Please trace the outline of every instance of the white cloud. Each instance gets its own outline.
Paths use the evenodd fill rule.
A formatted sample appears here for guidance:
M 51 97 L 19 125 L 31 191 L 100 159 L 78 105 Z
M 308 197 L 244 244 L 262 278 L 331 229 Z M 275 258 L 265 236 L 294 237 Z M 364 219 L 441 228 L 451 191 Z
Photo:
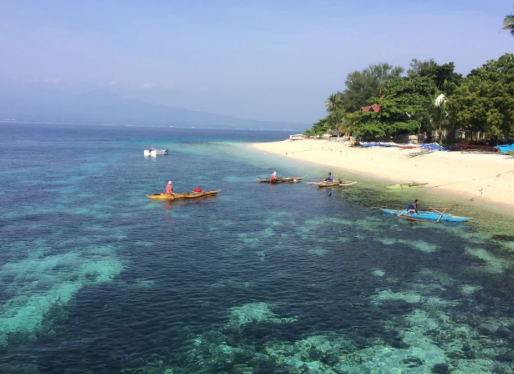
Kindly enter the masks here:
M 154 87 L 153 83 L 149 82 L 144 82 L 141 84 L 141 88 L 145 89 L 149 89 L 153 87 Z

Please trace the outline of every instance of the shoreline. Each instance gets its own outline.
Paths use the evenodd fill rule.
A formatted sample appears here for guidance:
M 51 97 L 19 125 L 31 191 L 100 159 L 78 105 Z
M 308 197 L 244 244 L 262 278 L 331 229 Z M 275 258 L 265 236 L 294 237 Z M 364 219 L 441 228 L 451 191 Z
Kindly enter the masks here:
M 493 209 L 514 217 L 514 157 L 502 156 L 495 154 L 463 154 L 459 152 L 436 152 L 412 158 L 405 157 L 413 150 L 401 150 L 397 148 L 355 148 L 331 141 L 305 139 L 296 141 L 284 141 L 265 143 L 254 143 L 249 145 L 254 150 L 325 167 L 348 171 L 379 180 L 385 184 L 409 183 L 413 181 L 430 183 L 422 190 L 450 194 L 481 204 L 495 205 Z

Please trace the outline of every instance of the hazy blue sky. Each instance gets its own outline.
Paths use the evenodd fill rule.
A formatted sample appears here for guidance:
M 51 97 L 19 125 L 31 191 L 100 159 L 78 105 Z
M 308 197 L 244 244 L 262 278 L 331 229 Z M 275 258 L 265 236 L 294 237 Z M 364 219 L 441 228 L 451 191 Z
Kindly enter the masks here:
M 351 71 L 382 61 L 407 66 L 411 58 L 426 59 L 433 58 L 440 63 L 455 61 L 458 71 L 463 73 L 505 53 L 514 51 L 514 38 L 505 32 L 499 33 L 504 15 L 514 12 L 514 2 L 503 0 L 423 0 L 288 1 L 206 1 L 137 0 L 126 1 L 0 0 L 0 83 L 8 81 L 17 85 L 52 86 L 60 90 L 78 92 L 93 89 L 106 89 L 146 101 L 252 119 L 311 122 L 324 115 L 323 101 L 332 92 L 343 89 L 346 75 Z

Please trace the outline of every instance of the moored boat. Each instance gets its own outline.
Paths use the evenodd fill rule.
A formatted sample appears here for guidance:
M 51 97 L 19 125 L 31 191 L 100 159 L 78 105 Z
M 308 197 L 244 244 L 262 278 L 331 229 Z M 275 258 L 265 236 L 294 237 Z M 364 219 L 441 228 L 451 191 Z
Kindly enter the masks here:
M 451 149 L 458 150 L 470 150 L 491 151 L 495 151 L 495 148 L 497 148 L 483 142 L 478 142 L 465 141 L 454 144 Z
M 421 148 L 421 145 L 419 144 L 402 144 L 404 145 L 400 145 L 398 146 L 402 149 L 412 149 Z
M 307 176 L 302 176 L 304 177 L 290 177 L 280 178 L 276 178 L 272 180 L 270 178 L 262 179 L 256 179 L 261 183 L 269 183 L 273 184 L 288 183 L 298 183 L 306 177 Z
M 499 150 L 501 153 L 505 154 L 509 154 L 510 151 L 514 151 L 514 144 L 510 145 L 507 144 L 503 145 L 499 145 L 494 147 L 494 148 Z
M 470 218 L 464 217 L 455 216 L 449 213 L 444 212 L 432 211 L 419 211 L 419 213 L 410 213 L 405 210 L 401 210 L 383 209 L 381 208 L 382 212 L 385 213 L 395 215 L 399 218 L 404 218 L 410 220 L 419 221 L 442 222 L 440 221 L 449 222 L 465 222 L 470 220 Z
M 422 148 L 429 150 L 446 151 L 450 149 L 447 147 L 443 147 L 438 144 L 434 143 L 429 143 L 431 144 L 422 144 Z
M 360 142 L 357 144 L 355 145 L 360 145 L 362 147 L 378 147 L 383 145 L 381 143 L 373 142 Z
M 391 189 L 402 189 L 417 188 L 421 188 L 429 184 L 427 183 L 420 183 L 412 182 L 414 183 L 402 184 L 398 184 L 387 186 L 386 187 L 386 188 Z
M 149 156 L 154 157 L 158 155 L 168 155 L 168 150 L 150 149 L 145 149 L 144 152 L 144 156 Z
M 211 191 L 205 191 L 197 193 L 175 193 L 170 195 L 161 193 L 160 194 L 146 195 L 149 199 L 156 200 L 166 201 L 179 200 L 183 200 L 196 199 L 204 197 L 213 196 L 217 195 L 222 190 L 215 190 Z
M 383 145 L 381 146 L 388 147 L 400 147 L 400 144 L 393 142 L 386 142 L 381 144 Z

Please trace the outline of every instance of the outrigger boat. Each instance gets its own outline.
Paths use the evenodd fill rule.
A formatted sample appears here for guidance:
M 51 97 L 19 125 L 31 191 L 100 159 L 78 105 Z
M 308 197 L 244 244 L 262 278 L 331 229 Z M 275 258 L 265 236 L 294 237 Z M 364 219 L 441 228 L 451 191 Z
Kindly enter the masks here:
M 165 194 L 163 193 L 150 195 L 146 195 L 149 199 L 156 200 L 167 201 L 180 200 L 184 200 L 195 199 L 217 195 L 222 190 L 216 190 L 212 191 L 205 191 L 197 193 L 183 193 Z
M 344 187 L 349 186 L 351 186 L 357 183 L 358 182 L 351 182 L 337 181 L 331 182 L 327 181 L 324 181 L 320 182 L 310 182 L 307 184 L 312 185 L 317 185 L 319 189 L 320 188 L 327 187 L 340 186 Z
M 286 183 L 298 183 L 306 177 L 307 176 L 302 176 L 304 177 L 290 177 L 280 178 L 276 178 L 273 180 L 269 179 L 271 178 L 261 179 L 256 179 L 261 183 L 269 183 L 273 184 Z
M 444 222 L 466 222 L 470 220 L 470 218 L 464 217 L 455 216 L 449 213 L 446 213 L 447 209 L 440 211 L 434 209 L 431 211 L 419 211 L 419 213 L 410 213 L 405 210 L 401 210 L 383 209 L 381 208 L 382 212 L 385 213 L 395 215 L 399 218 L 402 218 L 414 221 L 437 222 L 435 223 Z
M 421 188 L 429 184 L 427 183 L 420 183 L 412 182 L 414 183 L 402 184 L 397 184 L 389 186 L 386 186 L 386 188 L 391 189 L 400 189 L 417 188 Z

